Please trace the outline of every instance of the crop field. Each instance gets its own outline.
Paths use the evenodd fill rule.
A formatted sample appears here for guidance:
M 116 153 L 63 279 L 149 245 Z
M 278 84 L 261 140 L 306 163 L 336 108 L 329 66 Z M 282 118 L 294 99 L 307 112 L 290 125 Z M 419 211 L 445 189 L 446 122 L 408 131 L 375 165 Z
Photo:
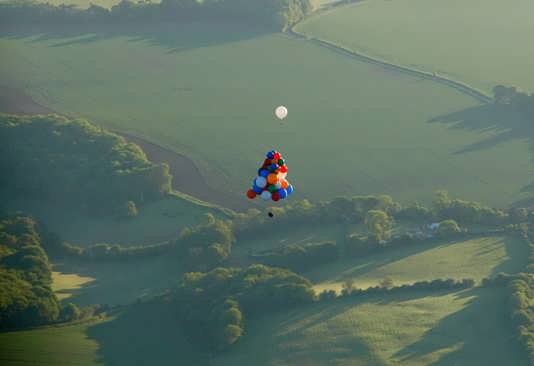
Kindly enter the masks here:
M 378 285 L 384 278 L 389 277 L 398 285 L 439 278 L 452 278 L 456 279 L 471 278 L 478 280 L 501 272 L 514 273 L 521 271 L 528 262 L 528 248 L 519 240 L 512 238 L 496 236 L 473 239 L 464 241 L 454 241 L 446 243 L 410 246 L 358 258 L 347 259 L 313 269 L 305 275 L 316 284 L 316 291 L 327 289 L 341 290 L 342 282 L 348 278 L 353 278 L 355 287 L 364 288 Z
M 247 332 L 253 336 L 244 338 L 232 351 L 213 361 L 213 365 L 221 366 L 232 365 L 343 365 L 374 366 L 399 365 L 414 366 L 433 365 L 484 366 L 511 365 L 526 366 L 521 350 L 513 337 L 505 316 L 505 295 L 502 289 L 476 289 L 452 293 L 430 293 L 418 292 L 367 298 L 363 300 L 349 299 L 325 305 L 318 305 L 307 310 L 302 309 L 266 318 L 254 323 Z
M 534 48 L 529 46 L 534 29 L 532 18 L 534 2 L 527 0 L 512 0 L 508 1 L 492 0 L 397 0 L 393 1 L 373 0 L 340 7 L 314 16 L 298 25 L 296 30 L 309 36 L 320 38 L 379 59 L 431 72 L 461 81 L 488 92 L 497 84 L 516 85 L 528 91 L 534 91 L 534 75 L 531 71 Z

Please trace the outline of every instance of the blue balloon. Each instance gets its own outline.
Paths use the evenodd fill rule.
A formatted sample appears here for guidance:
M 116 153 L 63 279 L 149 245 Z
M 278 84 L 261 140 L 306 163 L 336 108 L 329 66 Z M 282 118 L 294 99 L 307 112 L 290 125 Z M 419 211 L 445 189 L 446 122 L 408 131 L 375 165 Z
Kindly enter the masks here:
M 258 187 L 262 188 L 266 187 L 267 183 L 267 179 L 265 177 L 259 176 L 254 180 L 254 185 L 258 186 Z
M 272 171 L 276 171 L 274 170 L 278 169 L 278 165 L 273 163 L 273 164 L 270 165 L 270 170 Z
M 292 185 L 290 184 L 289 183 L 287 190 L 287 194 L 290 195 L 293 191 L 294 190 Z
M 269 175 L 269 171 L 266 169 L 260 169 L 259 172 L 259 176 L 266 177 Z
M 263 189 L 259 187 L 254 184 L 252 188 L 253 191 L 257 194 L 261 194 L 263 190 Z
M 274 157 L 274 151 L 269 151 L 266 155 L 267 158 L 269 159 L 273 159 Z
M 285 199 L 287 197 L 288 193 L 286 189 L 281 189 L 279 190 L 278 191 L 278 192 L 280 196 L 281 199 Z

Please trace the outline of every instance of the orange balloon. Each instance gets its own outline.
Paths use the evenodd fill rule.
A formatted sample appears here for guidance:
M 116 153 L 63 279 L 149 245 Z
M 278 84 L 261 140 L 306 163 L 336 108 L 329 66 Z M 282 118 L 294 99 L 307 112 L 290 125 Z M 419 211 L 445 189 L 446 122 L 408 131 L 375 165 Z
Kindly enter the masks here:
M 247 192 L 247 196 L 250 200 L 251 199 L 255 198 L 257 194 L 251 189 L 250 188 Z
M 287 181 L 285 180 L 284 179 L 281 183 L 283 189 L 287 189 L 289 185 Z
M 276 184 L 276 183 L 278 180 L 278 178 L 276 174 L 272 174 L 272 173 L 268 175 L 267 180 L 269 184 Z

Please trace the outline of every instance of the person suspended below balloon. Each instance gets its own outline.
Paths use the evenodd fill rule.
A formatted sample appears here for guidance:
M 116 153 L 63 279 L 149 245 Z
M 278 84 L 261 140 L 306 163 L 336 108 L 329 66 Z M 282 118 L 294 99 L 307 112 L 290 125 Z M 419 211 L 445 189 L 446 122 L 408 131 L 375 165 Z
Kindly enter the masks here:
M 253 180 L 252 188 L 247 191 L 247 197 L 252 200 L 258 196 L 267 201 L 271 200 L 277 202 L 277 201 L 286 199 L 294 191 L 293 187 L 286 179 L 288 170 L 285 160 L 279 152 L 271 149 L 266 155 L 266 158 L 258 171 L 258 176 Z M 269 217 L 273 217 L 273 213 L 269 213 Z

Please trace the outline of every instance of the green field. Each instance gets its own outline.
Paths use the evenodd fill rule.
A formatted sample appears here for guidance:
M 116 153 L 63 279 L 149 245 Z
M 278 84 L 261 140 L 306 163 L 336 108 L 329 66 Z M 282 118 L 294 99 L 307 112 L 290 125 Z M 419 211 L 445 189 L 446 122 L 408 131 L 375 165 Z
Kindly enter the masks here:
M 25 366 L 29 365 L 50 366 L 76 366 L 103 365 L 99 360 L 97 355 L 98 343 L 94 340 L 88 338 L 87 331 L 89 324 L 82 324 L 71 326 L 49 327 L 34 330 L 14 332 L 0 333 L 0 363 L 5 366 Z
M 0 359 L 6 365 L 36 364 L 43 365 L 96 365 L 98 361 L 110 365 L 155 364 L 184 364 L 201 366 L 252 365 L 355 365 L 360 366 L 397 365 L 420 366 L 424 365 L 461 366 L 526 365 L 523 354 L 511 334 L 505 315 L 505 295 L 502 289 L 477 289 L 451 293 L 435 292 L 431 293 L 411 292 L 401 295 L 389 295 L 361 300 L 348 299 L 329 304 L 321 304 L 251 321 L 245 336 L 231 351 L 210 358 L 187 343 L 180 331 L 169 319 L 173 319 L 172 310 L 165 306 L 148 304 L 131 307 L 116 317 L 91 325 L 82 325 L 0 334 L 0 343 L 3 348 Z
M 427 123 L 432 119 L 453 113 L 483 112 L 485 107 L 456 91 L 428 80 L 421 80 L 362 63 L 305 41 L 296 40 L 281 34 L 263 34 L 234 26 L 201 23 L 187 26 L 163 25 L 157 30 L 144 29 L 65 34 L 52 32 L 38 35 L 10 33 L 0 38 L 0 50 L 4 56 L 0 68 L 2 84 L 23 88 L 40 103 L 69 115 L 82 116 L 115 129 L 140 135 L 189 156 L 197 163 L 212 186 L 241 195 L 248 188 L 265 151 L 274 147 L 286 154 L 290 169 L 288 177 L 296 186 L 295 198 L 325 199 L 342 194 L 388 193 L 402 200 L 428 200 L 436 189 L 445 188 L 454 194 L 500 206 L 531 195 L 520 190 L 534 179 L 526 141 L 499 139 L 499 132 L 485 126 L 491 122 L 479 113 L 471 123 L 481 127 L 452 128 L 447 123 Z M 282 123 L 274 119 L 273 107 L 283 103 L 289 107 L 289 117 Z
M 82 288 L 84 285 L 86 286 L 91 283 L 94 279 L 90 277 L 81 276 L 75 273 L 70 273 L 68 274 L 54 271 L 52 274 L 52 289 L 56 294 L 59 300 L 69 299 L 73 294 L 75 292 Z
M 297 26 L 297 31 L 338 44 L 362 53 L 388 61 L 440 74 L 487 91 L 497 84 L 512 84 L 534 92 L 534 75 L 531 71 L 534 48 L 530 46 L 534 27 L 532 20 L 534 4 L 531 0 L 398 0 L 392 1 L 372 0 L 338 8 L 315 16 Z
M 221 366 L 232 365 L 275 365 L 279 366 L 300 365 L 334 365 L 379 366 L 399 365 L 416 366 L 430 365 L 451 366 L 525 365 L 520 348 L 513 338 L 506 319 L 504 291 L 498 289 L 477 289 L 453 293 L 408 293 L 402 296 L 387 295 L 363 301 L 347 300 L 327 305 L 318 305 L 307 310 L 298 310 L 254 322 L 249 328 L 245 337 L 232 351 L 213 361 L 213 365 Z
M 439 278 L 471 278 L 478 280 L 501 272 L 514 273 L 521 271 L 528 262 L 529 251 L 522 241 L 512 238 L 495 236 L 456 242 L 411 246 L 388 251 L 360 258 L 351 258 L 320 267 L 304 274 L 316 284 L 316 290 L 333 289 L 340 291 L 344 279 L 352 278 L 356 287 L 365 288 L 378 285 L 384 278 L 389 277 L 398 285 Z
M 129 261 L 113 261 L 98 263 L 88 261 L 84 262 L 66 262 L 54 264 L 54 269 L 57 273 L 54 277 L 53 288 L 69 301 L 81 306 L 95 304 L 124 305 L 135 302 L 139 298 L 157 295 L 174 285 L 183 275 L 183 270 L 175 256 L 170 255 Z
M 225 216 L 224 212 L 217 207 L 172 195 L 158 201 L 139 206 L 139 215 L 131 219 L 123 219 L 106 216 L 88 216 L 72 211 L 32 202 L 23 202 L 19 201 L 11 203 L 13 210 L 20 210 L 31 213 L 35 217 L 46 224 L 51 231 L 60 234 L 62 239 L 71 243 L 82 246 L 98 243 L 119 243 L 124 246 L 153 244 L 177 238 L 181 230 L 186 226 L 194 225 L 201 221 L 205 213 L 211 212 L 218 216 Z

